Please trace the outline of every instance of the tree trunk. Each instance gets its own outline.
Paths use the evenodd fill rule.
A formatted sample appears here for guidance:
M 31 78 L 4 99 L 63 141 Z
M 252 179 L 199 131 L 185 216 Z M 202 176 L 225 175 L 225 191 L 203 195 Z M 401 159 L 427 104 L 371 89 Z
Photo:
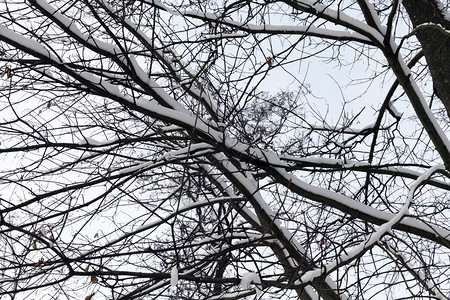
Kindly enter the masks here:
M 416 36 L 422 46 L 425 57 L 432 76 L 434 90 L 437 96 L 441 99 L 446 109 L 448 115 L 450 118 L 450 44 L 449 33 L 438 26 L 428 26 L 417 29 Z M 403 5 L 406 9 L 409 16 L 414 27 L 418 26 L 425 23 L 439 24 L 446 30 L 450 29 L 450 21 L 445 18 L 444 13 L 445 8 L 439 0 L 403 0 Z

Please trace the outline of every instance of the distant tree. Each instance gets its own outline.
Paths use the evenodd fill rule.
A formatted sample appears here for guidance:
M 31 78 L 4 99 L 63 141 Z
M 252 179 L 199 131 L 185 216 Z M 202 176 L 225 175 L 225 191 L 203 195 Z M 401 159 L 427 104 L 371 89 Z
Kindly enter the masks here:
M 450 156 L 449 21 L 448 4 L 436 0 L 352 1 L 250 1 L 64 0 L 3 1 L 0 5 L 0 159 L 0 297 L 7 299 L 255 299 L 394 299 L 448 299 L 450 295 L 449 251 L 450 247 Z M 317 76 L 320 67 L 336 71 L 324 77 Z

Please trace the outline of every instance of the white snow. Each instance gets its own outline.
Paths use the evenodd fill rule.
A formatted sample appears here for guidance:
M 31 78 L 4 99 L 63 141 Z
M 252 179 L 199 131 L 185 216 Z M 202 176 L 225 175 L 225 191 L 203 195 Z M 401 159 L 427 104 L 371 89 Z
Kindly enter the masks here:
M 362 22 L 347 15 L 341 11 L 337 11 L 315 1 L 297 1 L 297 4 L 308 9 L 312 8 L 321 12 L 322 15 L 327 15 L 335 19 L 351 25 L 355 29 L 364 32 L 364 34 L 354 32 L 340 31 L 336 31 L 310 26 L 268 25 L 259 25 L 239 22 L 232 20 L 224 20 L 214 13 L 191 11 L 183 11 L 179 13 L 184 16 L 195 17 L 203 19 L 213 20 L 221 19 L 221 23 L 228 24 L 234 27 L 240 27 L 244 30 L 247 29 L 251 31 L 285 32 L 291 34 L 304 34 L 307 30 L 310 34 L 319 36 L 323 35 L 337 38 L 341 37 L 355 38 L 364 41 L 370 41 L 372 37 L 380 42 L 384 41 L 382 35 L 375 29 Z
M 379 210 L 352 199 L 351 198 L 335 192 L 322 188 L 313 186 L 302 181 L 296 177 L 290 174 L 285 170 L 281 168 L 275 168 L 286 180 L 291 182 L 291 187 L 295 186 L 308 193 L 312 193 L 318 198 L 326 199 L 328 201 L 337 202 L 339 205 L 347 207 L 373 217 L 387 222 L 396 216 L 391 213 Z M 443 228 L 431 225 L 427 225 L 420 221 L 414 218 L 403 218 L 400 222 L 411 227 L 419 228 L 425 232 L 433 234 L 438 234 L 446 239 L 450 242 L 450 231 Z M 431 168 L 427 173 L 430 172 Z
M 260 25 L 245 23 L 236 22 L 236 21 L 227 20 L 225 23 L 243 28 L 243 30 L 248 30 L 252 32 L 263 32 L 268 34 L 272 33 L 295 34 L 303 34 L 308 33 L 308 35 L 314 36 L 325 37 L 335 39 L 357 39 L 361 41 L 370 42 L 368 38 L 361 34 L 349 31 L 341 31 L 319 28 L 312 26 L 281 25 Z
M 436 3 L 444 18 L 449 22 L 450 22 L 450 11 L 445 7 L 443 2 L 439 1 L 435 1 L 435 3 Z
M 99 40 L 93 38 L 91 35 L 83 34 L 76 25 L 75 21 L 66 17 L 49 4 L 44 0 L 34 0 L 33 4 L 38 6 L 41 9 L 45 11 L 49 14 L 64 26 L 66 31 L 70 32 L 77 37 L 82 40 L 87 42 L 92 45 L 103 49 L 108 52 L 113 53 L 116 51 L 120 54 L 120 50 L 112 45 Z
M 0 25 L 0 40 L 4 40 L 22 50 L 27 49 L 33 52 L 38 54 L 43 57 L 49 58 L 54 61 L 60 63 L 61 61 L 55 56 L 51 53 L 41 44 L 33 40 L 27 38 L 22 35 L 8 29 L 2 25 Z
M 206 34 L 203 36 L 207 39 L 228 38 L 240 38 L 245 37 L 249 34 L 235 33 L 220 33 L 218 34 Z
M 442 129 L 439 125 L 434 115 L 431 111 L 425 99 L 416 82 L 413 78 L 411 70 L 400 56 L 397 56 L 397 60 L 401 67 L 403 72 L 403 75 L 407 77 L 419 100 L 422 107 L 426 114 L 428 119 L 432 122 L 434 128 L 437 133 L 445 146 L 448 153 L 450 153 L 450 142 L 448 138 Z M 392 38 L 390 42 L 391 44 L 391 48 L 395 50 L 399 47 Z
M 213 129 L 205 123 L 199 118 L 197 124 L 195 117 L 184 110 L 182 112 L 169 108 L 163 107 L 154 101 L 147 99 L 141 98 L 136 100 L 136 104 L 146 110 L 149 115 L 170 120 L 179 126 L 188 127 L 192 128 L 196 124 L 196 130 L 205 134 L 217 142 L 223 142 L 223 134 Z M 325 197 L 333 201 L 337 201 L 346 206 L 355 208 L 360 211 L 383 219 L 388 220 L 392 218 L 391 214 L 382 212 L 370 207 L 364 205 L 347 197 L 308 185 L 286 173 L 283 169 L 278 169 L 289 180 L 291 177 L 294 183 L 309 191 Z M 274 153 L 253 148 L 231 139 L 225 139 L 226 146 L 243 154 L 249 153 L 256 158 L 262 161 L 271 163 L 273 166 L 286 167 L 290 165 L 280 160 L 280 157 Z M 128 97 L 121 93 L 117 87 L 86 71 L 79 73 L 79 76 L 107 91 L 112 95 L 130 103 L 135 104 L 134 99 Z M 53 59 L 57 59 L 48 54 L 47 50 L 37 43 L 21 36 L 9 30 L 4 27 L 0 26 L 0 36 L 6 36 L 11 40 L 22 45 L 34 47 L 34 50 Z M 446 230 L 439 228 L 429 227 L 414 219 L 403 219 L 402 223 L 418 227 L 426 231 L 440 234 L 445 237 L 450 235 Z M 323 158 L 315 160 L 316 163 L 341 163 L 336 160 L 329 160 Z M 447 143 L 449 150 L 450 148 L 448 140 L 440 127 L 436 125 L 441 131 L 441 136 Z M 255 185 L 247 183 L 250 190 L 254 190 Z M 264 201 L 260 200 L 262 206 L 264 206 Z M 269 215 L 273 215 L 273 212 L 268 211 Z M 163 97 L 170 97 L 166 93 Z
M 252 283 L 259 284 L 261 283 L 260 278 L 258 275 L 258 274 L 252 272 L 250 273 L 246 273 L 242 275 L 240 284 L 241 288 L 246 289 L 248 289 L 250 284 Z
M 240 284 L 241 288 L 246 289 L 248 289 L 251 283 L 255 285 L 256 295 L 258 300 L 261 296 L 262 292 L 261 280 L 258 274 L 252 272 L 250 273 L 246 273 L 242 275 Z
M 95 146 L 102 146 L 107 144 L 110 142 L 102 142 L 98 141 L 93 138 L 89 137 L 84 137 L 84 138 L 80 140 L 79 144 L 87 144 Z
M 120 59 L 123 63 L 128 64 L 128 60 L 124 56 L 119 48 L 115 46 L 99 40 L 95 39 L 90 35 L 84 34 L 78 29 L 73 20 L 67 18 L 50 5 L 44 0 L 37 0 L 36 3 L 40 8 L 46 11 L 59 21 L 62 25 L 66 27 L 65 30 L 69 31 L 79 39 L 85 41 L 92 46 Z M 165 92 L 165 90 L 149 77 L 147 73 L 140 66 L 133 55 L 129 55 L 128 57 L 134 70 L 141 81 L 146 84 L 162 99 L 170 106 L 178 111 L 185 113 L 189 113 L 184 107 Z M 109 86 L 107 88 L 109 92 L 113 88 Z M 127 24 L 131 24 L 131 22 L 127 22 Z M 106 86 L 103 83 L 102 86 Z M 112 94 L 117 94 L 116 92 Z M 94 75 L 91 75 L 92 78 Z
M 377 27 L 376 29 L 384 35 L 386 34 L 386 27 L 382 26 L 381 21 L 378 16 L 377 12 L 376 12 L 374 7 L 372 3 L 371 2 L 367 0 L 363 0 L 368 8 L 373 21 L 374 21 Z M 393 9 L 395 9 L 394 7 Z
M 289 230 L 281 225 L 280 221 L 276 219 L 276 214 L 268 205 L 260 193 L 259 189 L 254 179 L 250 176 L 246 176 L 237 170 L 233 164 L 228 161 L 224 161 L 223 166 L 228 170 L 230 175 L 236 178 L 246 189 L 248 193 L 252 195 L 252 199 L 249 199 L 252 205 L 256 209 L 261 209 L 265 214 L 269 216 L 272 220 L 273 225 L 276 226 L 285 237 L 285 240 L 288 240 L 293 245 L 297 252 L 301 254 L 302 256 L 306 255 L 306 251 L 297 240 Z M 289 259 L 288 262 L 294 267 L 298 266 L 294 259 L 290 258 L 290 254 L 284 249 L 286 255 Z M 331 280 L 327 280 L 327 283 L 331 283 L 330 287 L 337 290 L 336 286 L 332 282 Z M 247 276 L 251 277 L 251 275 L 247 275 Z M 283 247 L 283 245 L 279 245 Z
M 425 284 L 429 290 L 433 291 L 437 299 L 444 300 L 448 300 L 448 298 L 443 295 L 436 286 L 434 282 L 426 277 L 426 276 L 422 269 L 421 268 L 418 272 L 414 272 L 421 278 L 423 284 L 424 282 Z M 389 251 L 400 257 L 403 262 L 408 268 L 412 270 L 416 270 L 416 268 L 411 264 L 407 258 L 403 256 L 403 254 L 393 249 L 389 243 L 386 243 L 387 247 Z
M 394 115 L 396 117 L 400 119 L 402 117 L 403 113 L 401 113 L 397 110 L 392 101 L 390 101 L 389 104 L 388 103 L 390 109 Z
M 202 150 L 213 151 L 214 148 L 210 145 L 206 143 L 195 143 L 181 149 L 166 152 L 163 156 L 165 158 L 170 158 L 181 157 L 185 156 L 189 153 L 197 152 L 198 151 Z
M 401 221 L 404 216 L 410 212 L 408 210 L 413 198 L 414 193 L 418 186 L 426 180 L 438 170 L 445 170 L 445 165 L 438 165 L 431 168 L 411 184 L 409 193 L 404 204 L 397 214 L 393 215 L 386 223 L 382 224 L 379 228 L 369 235 L 367 239 L 353 248 L 348 250 L 343 254 L 340 255 L 337 259 L 330 263 L 319 268 L 307 272 L 300 278 L 299 282 L 302 283 L 309 282 L 327 272 L 334 269 L 344 263 L 350 262 L 380 240 L 385 234 L 391 230 L 392 226 Z
M 179 278 L 178 275 L 178 268 L 175 266 L 174 266 L 171 271 L 171 279 L 170 283 L 172 287 L 173 287 L 177 286 Z

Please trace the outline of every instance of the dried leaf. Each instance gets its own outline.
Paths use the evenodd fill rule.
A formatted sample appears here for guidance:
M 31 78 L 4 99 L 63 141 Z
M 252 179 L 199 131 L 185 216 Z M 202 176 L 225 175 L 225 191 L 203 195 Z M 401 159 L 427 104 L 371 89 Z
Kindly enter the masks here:
M 36 241 L 34 241 L 32 247 L 34 248 L 32 249 L 37 249 L 37 246 Z
M 38 267 L 45 264 L 45 262 L 42 258 L 34 265 L 37 267 Z
M 3 77 L 7 72 L 8 68 L 5 68 L 5 69 L 0 76 L 0 78 L 4 78 Z
M 49 108 L 51 107 L 51 100 L 49 101 L 48 102 L 46 107 Z
M 98 281 L 97 277 L 95 275 L 91 275 L 91 283 L 97 283 Z
M 89 263 L 84 269 L 85 272 L 88 272 L 90 265 Z
M 12 77 L 11 73 L 11 69 L 9 67 L 7 73 L 7 78 L 11 78 Z
M 99 236 L 99 234 L 97 232 L 94 236 L 94 238 L 98 238 Z
M 91 300 L 93 296 L 95 293 L 92 294 L 85 297 L 85 300 Z

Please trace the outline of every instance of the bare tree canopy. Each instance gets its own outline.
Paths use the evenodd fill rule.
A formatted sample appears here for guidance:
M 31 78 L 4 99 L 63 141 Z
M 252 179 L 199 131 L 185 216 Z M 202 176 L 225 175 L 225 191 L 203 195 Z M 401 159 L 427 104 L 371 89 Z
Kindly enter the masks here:
M 325 299 L 450 299 L 450 121 L 450 25 L 449 3 L 438 0 L 404 1 L 358 0 L 210 1 L 108 0 L 17 0 L 0 2 L 0 265 L 0 298 L 11 299 Z

